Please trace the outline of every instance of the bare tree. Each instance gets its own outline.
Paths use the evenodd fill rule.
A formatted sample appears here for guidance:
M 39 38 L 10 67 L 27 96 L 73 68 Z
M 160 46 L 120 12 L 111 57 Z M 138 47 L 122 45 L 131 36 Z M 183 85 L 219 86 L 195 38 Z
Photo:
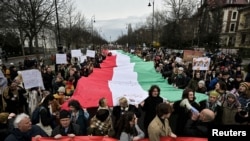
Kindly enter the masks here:
M 196 8 L 199 2 L 199 0 L 164 0 L 164 5 L 166 6 L 166 10 L 169 14 L 170 12 L 170 19 L 168 20 L 173 21 L 177 20 L 177 21 L 183 18 L 188 18 L 192 16 L 196 10 L 198 8 Z
M 79 12 L 78 12 L 75 10 L 76 8 L 74 4 L 71 0 L 65 8 L 63 21 L 61 21 L 63 30 L 63 34 L 62 34 L 64 42 L 68 49 L 73 48 L 74 45 L 77 46 L 82 43 L 82 38 L 84 38 L 85 37 L 81 35 L 83 30 L 85 30 L 86 26 L 86 21 L 84 16 Z
M 24 42 L 25 38 L 28 37 L 29 43 L 29 49 L 32 54 L 33 51 L 33 42 L 35 39 L 35 47 L 38 47 L 38 34 L 41 30 L 44 27 L 49 24 L 52 18 L 53 18 L 53 14 L 55 11 L 54 1 L 50 0 L 10 0 L 6 2 L 2 0 L 3 5 L 7 7 L 9 14 L 11 14 L 12 19 L 13 23 L 19 30 L 21 41 L 22 42 Z

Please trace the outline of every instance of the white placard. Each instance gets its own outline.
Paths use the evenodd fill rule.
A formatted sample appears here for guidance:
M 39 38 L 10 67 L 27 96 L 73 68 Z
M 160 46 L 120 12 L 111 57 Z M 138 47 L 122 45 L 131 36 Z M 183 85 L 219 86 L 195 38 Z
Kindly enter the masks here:
M 193 70 L 209 70 L 210 63 L 211 59 L 207 57 L 200 57 L 198 58 L 193 58 Z
M 176 57 L 175 61 L 178 63 L 182 63 L 182 58 L 178 57 Z
M 71 56 L 74 57 L 80 57 L 82 55 L 81 50 L 71 50 Z
M 95 51 L 93 50 L 88 50 L 87 49 L 86 56 L 94 58 L 95 56 Z
M 36 87 L 42 87 L 40 88 L 44 89 L 44 86 L 42 78 L 41 73 L 39 70 L 35 69 L 33 69 L 29 70 L 21 71 L 21 73 L 25 89 L 28 89 Z
M 80 58 L 80 63 L 83 63 L 86 58 L 87 60 L 87 56 L 86 55 L 82 55 Z
M 67 58 L 66 54 L 56 54 L 56 64 L 67 64 Z

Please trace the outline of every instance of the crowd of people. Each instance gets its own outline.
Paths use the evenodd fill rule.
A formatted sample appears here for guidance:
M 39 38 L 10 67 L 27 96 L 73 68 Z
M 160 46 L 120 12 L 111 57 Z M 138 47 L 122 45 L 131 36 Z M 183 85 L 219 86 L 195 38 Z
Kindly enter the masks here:
M 181 136 L 208 137 L 208 125 L 249 124 L 250 118 L 248 114 L 250 110 L 250 64 L 246 74 L 243 72 L 240 60 L 230 55 L 222 54 L 212 56 L 209 70 L 205 71 L 192 70 L 192 63 L 186 62 L 176 62 L 175 57 L 183 57 L 179 53 L 168 53 L 161 49 L 157 50 L 144 50 L 141 54 L 142 59 L 146 58 L 148 55 L 152 55 L 156 71 L 159 72 L 166 81 L 166 85 L 171 85 L 179 89 L 183 89 L 182 99 L 174 102 L 164 101 L 160 94 L 161 90 L 157 85 L 152 84 L 148 91 L 148 96 L 144 101 L 137 105 L 133 105 L 129 104 L 129 100 L 125 97 L 119 98 L 119 105 L 109 108 L 106 97 L 100 97 L 98 105 L 93 115 L 76 100 L 70 100 L 68 103 L 68 110 L 61 109 L 61 105 L 72 96 L 77 85 L 78 81 L 81 77 L 87 77 L 94 73 L 93 68 L 100 68 L 101 64 L 112 53 L 97 52 L 95 58 L 88 58 L 82 63 L 68 54 L 68 65 L 56 65 L 55 70 L 41 62 L 30 62 L 27 57 L 23 64 L 19 62 L 19 69 L 12 63 L 9 68 L 2 66 L 2 74 L 0 74 L 1 97 L 0 129 L 0 140 L 11 141 L 31 141 L 32 137 L 38 138 L 43 137 L 52 137 L 59 139 L 64 136 L 74 137 L 87 135 L 98 136 L 108 136 L 123 141 L 136 141 L 147 137 L 151 141 L 159 141 L 159 137 L 166 136 L 174 138 Z M 44 89 L 38 87 L 25 90 L 20 70 L 35 68 L 41 71 L 44 85 Z M 208 96 L 208 99 L 203 101 L 196 101 L 195 93 L 200 93 Z

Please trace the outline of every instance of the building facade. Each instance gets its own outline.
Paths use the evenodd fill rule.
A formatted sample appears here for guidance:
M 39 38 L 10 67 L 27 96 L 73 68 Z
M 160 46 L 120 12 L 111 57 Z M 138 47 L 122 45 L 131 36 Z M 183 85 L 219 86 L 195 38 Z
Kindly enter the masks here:
M 249 6 L 242 8 L 238 9 L 239 17 L 238 25 L 238 29 L 236 33 L 236 36 L 235 47 L 246 48 L 250 48 L 250 4 Z

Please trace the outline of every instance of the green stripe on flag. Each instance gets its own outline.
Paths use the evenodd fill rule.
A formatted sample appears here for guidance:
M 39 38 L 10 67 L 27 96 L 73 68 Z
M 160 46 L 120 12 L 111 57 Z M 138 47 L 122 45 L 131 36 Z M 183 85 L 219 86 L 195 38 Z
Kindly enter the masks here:
M 182 95 L 183 89 L 179 89 L 175 88 L 171 85 L 169 85 L 167 81 L 162 77 L 161 73 L 157 73 L 154 67 L 154 63 L 152 61 L 146 62 L 145 62 L 140 58 L 137 56 L 127 53 L 123 51 L 119 50 L 118 52 L 128 56 L 130 57 L 130 61 L 131 63 L 135 63 L 134 70 L 138 75 L 138 81 L 142 88 L 146 91 L 153 85 L 157 85 L 160 87 L 161 91 L 161 97 L 162 97 L 170 101 L 176 101 L 181 99 Z M 207 99 L 207 95 L 199 93 L 197 93 L 195 94 L 197 102 Z

